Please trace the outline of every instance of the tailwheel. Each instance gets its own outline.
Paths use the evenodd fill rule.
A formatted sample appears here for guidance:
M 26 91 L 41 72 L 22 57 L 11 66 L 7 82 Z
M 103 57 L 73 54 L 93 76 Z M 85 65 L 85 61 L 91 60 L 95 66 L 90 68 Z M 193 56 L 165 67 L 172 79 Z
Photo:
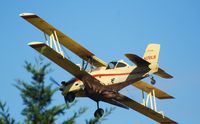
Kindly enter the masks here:
M 151 79 L 151 83 L 153 86 L 156 82 L 156 79 L 155 81 L 154 77 L 149 78 Z
M 98 108 L 95 112 L 94 114 L 95 118 L 101 118 L 103 116 L 104 112 L 104 110 L 102 108 Z
M 66 103 L 70 102 L 68 103 L 70 103 L 74 101 L 75 99 L 75 94 L 70 92 L 64 97 Z

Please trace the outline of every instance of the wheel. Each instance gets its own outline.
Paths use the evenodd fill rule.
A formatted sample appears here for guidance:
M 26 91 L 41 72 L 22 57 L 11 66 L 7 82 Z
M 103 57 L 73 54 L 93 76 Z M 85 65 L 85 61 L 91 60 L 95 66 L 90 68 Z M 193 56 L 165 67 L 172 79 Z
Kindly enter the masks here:
M 157 81 L 153 78 L 151 78 L 151 83 L 153 86 L 156 82 Z
M 94 114 L 95 117 L 97 118 L 101 118 L 103 116 L 104 112 L 105 111 L 101 108 L 100 108 L 96 110 Z
M 71 102 L 70 103 L 74 101 L 75 97 L 75 94 L 73 93 L 69 93 L 65 96 L 65 100 L 66 104 L 67 102 Z
M 61 84 L 64 85 L 67 83 L 64 81 L 62 81 Z

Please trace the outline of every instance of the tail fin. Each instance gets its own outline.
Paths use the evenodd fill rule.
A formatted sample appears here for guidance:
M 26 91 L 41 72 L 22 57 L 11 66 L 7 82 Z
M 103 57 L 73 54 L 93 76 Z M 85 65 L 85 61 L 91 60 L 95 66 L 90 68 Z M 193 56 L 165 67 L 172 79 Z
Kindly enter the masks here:
M 163 78 L 173 78 L 173 76 L 172 76 L 160 68 L 158 68 L 158 60 L 160 49 L 160 44 L 149 44 L 146 49 L 143 57 L 144 59 L 145 60 L 149 62 L 150 64 L 151 62 L 150 66 L 152 73 L 153 73 Z
M 158 59 L 160 50 L 160 44 L 149 44 L 146 49 L 143 57 L 144 59 L 145 60 L 149 62 L 150 63 L 158 63 Z
M 160 49 L 160 44 L 149 44 L 146 49 L 144 54 L 143 59 L 149 62 L 150 63 L 149 68 L 151 69 L 149 73 L 154 73 L 158 71 L 158 60 Z
M 146 49 L 144 54 L 143 59 L 138 56 L 134 54 L 125 54 L 126 57 L 130 59 L 129 60 L 136 64 L 136 66 L 140 67 L 144 66 L 148 66 L 150 69 L 149 73 L 151 74 L 155 74 L 163 78 L 170 78 L 174 77 L 172 76 L 160 68 L 158 66 L 158 60 L 160 49 L 160 44 L 149 44 Z

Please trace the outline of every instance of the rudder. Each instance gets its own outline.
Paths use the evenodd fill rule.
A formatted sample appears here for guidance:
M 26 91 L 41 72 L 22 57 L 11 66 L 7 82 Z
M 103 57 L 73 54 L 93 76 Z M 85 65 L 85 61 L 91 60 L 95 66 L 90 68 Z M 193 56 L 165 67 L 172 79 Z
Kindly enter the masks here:
M 169 74 L 162 69 L 158 67 L 158 61 L 160 50 L 160 44 L 149 44 L 146 49 L 144 54 L 143 59 L 149 62 L 150 63 L 151 63 L 149 66 L 151 70 L 150 73 L 153 73 L 163 78 L 173 78 L 173 76 Z
M 150 63 L 158 63 L 158 59 L 160 50 L 160 44 L 149 44 L 146 49 L 143 57 L 144 59 L 145 60 L 149 62 Z

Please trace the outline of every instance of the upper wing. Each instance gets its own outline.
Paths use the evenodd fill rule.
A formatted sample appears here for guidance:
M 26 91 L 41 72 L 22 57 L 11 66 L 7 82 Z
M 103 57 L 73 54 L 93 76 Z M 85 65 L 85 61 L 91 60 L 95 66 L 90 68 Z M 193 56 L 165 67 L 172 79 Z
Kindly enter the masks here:
M 152 86 L 153 85 L 149 85 L 149 84 L 145 82 L 140 80 L 140 81 L 133 83 L 132 85 L 138 88 L 138 89 L 142 89 L 140 90 L 144 91 L 148 93 L 152 92 L 153 89 L 155 92 L 155 96 L 160 99 L 170 99 L 174 98 L 174 97 L 157 88 Z
M 140 113 L 158 122 L 162 124 L 176 124 L 178 123 L 174 121 L 165 116 L 163 118 L 163 115 L 147 107 L 146 107 L 143 105 L 123 95 L 119 94 L 120 95 L 123 97 L 116 97 L 116 101 L 117 101 L 127 106 Z
M 55 28 L 51 25 L 49 24 L 38 16 L 32 13 L 23 13 L 19 15 L 26 20 L 39 29 L 46 34 L 50 35 L 49 36 L 54 32 L 52 31 L 56 31 L 56 33 L 58 37 L 60 43 L 73 52 L 81 58 L 89 62 L 95 66 L 99 67 L 108 65 L 107 64 L 107 63 L 102 60 L 98 58 L 92 53 L 82 46 L 64 34 Z M 88 61 L 89 59 L 93 59 L 89 61 Z

